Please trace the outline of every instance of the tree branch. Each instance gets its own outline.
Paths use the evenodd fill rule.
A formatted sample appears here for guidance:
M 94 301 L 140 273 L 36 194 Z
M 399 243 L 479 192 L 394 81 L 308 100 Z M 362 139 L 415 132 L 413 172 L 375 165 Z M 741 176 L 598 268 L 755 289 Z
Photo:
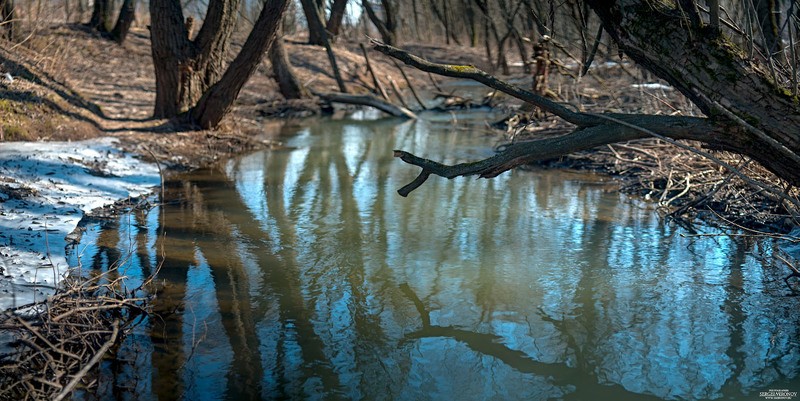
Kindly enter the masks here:
M 532 104 L 565 120 L 578 126 L 585 127 L 602 124 L 603 120 L 585 113 L 575 112 L 560 104 L 541 96 L 525 90 L 501 80 L 471 65 L 455 65 L 434 63 L 397 48 L 372 39 L 371 42 L 374 49 L 420 70 L 449 77 L 471 79 Z
M 677 139 L 691 139 L 713 144 L 722 149 L 729 146 L 721 141 L 721 128 L 704 118 L 691 117 L 621 114 L 607 114 L 594 117 L 605 122 L 595 126 L 579 128 L 572 132 L 562 136 L 514 143 L 507 145 L 494 156 L 478 161 L 450 165 L 446 165 L 399 150 L 394 150 L 394 155 L 405 162 L 423 168 L 416 179 L 399 190 L 399 194 L 404 197 L 424 183 L 429 175 L 433 174 L 450 179 L 460 176 L 471 176 L 476 175 L 482 178 L 491 178 L 518 166 L 608 144 L 652 137 L 655 130 L 661 133 L 655 136 Z
M 416 115 L 405 107 L 401 107 L 367 94 L 361 95 L 355 95 L 331 92 L 323 93 L 316 92 L 313 94 L 328 102 L 342 103 L 346 104 L 363 105 L 369 106 L 385 112 L 393 116 L 413 119 L 417 119 Z

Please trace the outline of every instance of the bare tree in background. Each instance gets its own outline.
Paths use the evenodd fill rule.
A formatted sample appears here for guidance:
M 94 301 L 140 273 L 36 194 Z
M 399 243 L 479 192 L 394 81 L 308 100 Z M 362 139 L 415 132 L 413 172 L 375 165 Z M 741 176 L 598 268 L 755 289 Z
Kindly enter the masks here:
M 760 33 L 763 38 L 765 50 L 772 56 L 776 55 L 782 51 L 782 39 L 780 33 L 780 15 L 781 17 L 779 0 L 750 0 L 758 22 Z
M 9 40 L 13 40 L 15 34 L 14 29 L 16 24 L 14 20 L 15 18 L 15 9 L 14 0 L 0 0 L 0 29 L 5 30 L 5 37 Z
M 330 15 L 326 27 L 327 31 L 331 34 L 331 39 L 335 39 L 340 33 L 341 28 L 346 9 L 347 4 L 349 0 L 333 0 L 331 7 Z
M 383 11 L 383 20 L 380 19 L 374 9 L 369 0 L 362 0 L 361 3 L 363 8 L 370 20 L 375 26 L 380 34 L 383 41 L 388 44 L 396 44 L 396 33 L 397 27 L 395 21 L 394 9 L 390 0 L 381 0 L 381 3 Z
M 280 26 L 276 38 L 269 50 L 269 57 L 274 77 L 279 86 L 280 93 L 287 99 L 298 99 L 310 97 L 310 93 L 300 82 L 293 70 L 283 43 L 282 33 L 282 29 Z
M 131 26 L 135 20 L 136 0 L 124 0 L 115 25 L 111 32 L 111 36 L 117 43 L 122 44 L 126 39 Z
M 318 0 L 300 0 L 307 23 L 309 35 L 308 43 L 315 45 L 324 46 L 327 40 L 327 33 L 325 32 L 324 17 L 324 5 Z
M 109 0 L 94 0 L 92 13 L 89 21 L 87 25 L 96 30 L 103 33 L 108 32 L 110 21 L 110 9 L 111 5 Z

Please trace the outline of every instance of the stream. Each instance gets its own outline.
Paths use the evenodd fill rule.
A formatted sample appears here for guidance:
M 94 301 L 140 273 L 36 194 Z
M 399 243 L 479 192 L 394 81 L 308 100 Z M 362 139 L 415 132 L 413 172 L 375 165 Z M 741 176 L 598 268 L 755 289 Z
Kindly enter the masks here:
M 152 294 L 153 313 L 131 332 L 113 360 L 102 362 L 99 399 L 225 400 L 270 399 L 459 400 L 697 400 L 701 399 L 762 400 L 761 392 L 776 390 L 800 391 L 800 297 L 792 297 L 783 279 L 789 272 L 772 264 L 773 243 L 730 237 L 708 228 L 697 236 L 661 220 L 651 205 L 617 193 L 618 185 L 603 176 L 555 171 L 515 171 L 490 179 L 432 177 L 406 199 L 395 191 L 415 178 L 420 170 L 392 158 L 392 149 L 402 149 L 433 160 L 454 163 L 488 157 L 499 139 L 485 127 L 492 116 L 474 111 L 401 122 L 361 113 L 342 119 L 318 119 L 284 131 L 285 149 L 260 151 L 231 160 L 218 169 L 196 171 L 171 178 L 156 208 L 125 214 L 115 221 L 88 224 L 81 243 L 68 253 L 72 264 L 80 263 L 83 274 L 98 274 L 116 266 L 131 289 L 161 266 Z

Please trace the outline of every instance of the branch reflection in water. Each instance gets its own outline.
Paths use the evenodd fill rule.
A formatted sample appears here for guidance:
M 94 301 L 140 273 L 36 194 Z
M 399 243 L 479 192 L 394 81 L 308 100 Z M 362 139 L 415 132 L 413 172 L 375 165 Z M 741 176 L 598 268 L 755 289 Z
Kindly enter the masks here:
M 493 139 L 482 132 L 484 115 L 459 115 L 460 130 L 441 120 L 399 124 L 394 120 L 323 120 L 286 137 L 287 149 L 255 153 L 227 163 L 222 168 L 183 175 L 168 183 L 162 204 L 150 211 L 123 216 L 114 224 L 90 226 L 79 249 L 97 272 L 119 257 L 130 280 L 145 277 L 163 259 L 157 287 L 153 289 L 155 314 L 125 341 L 115 360 L 102 365 L 101 399 L 262 399 L 285 398 L 363 399 L 573 399 L 750 399 L 766 388 L 799 389 L 798 298 L 786 296 L 781 271 L 753 256 L 771 254 L 771 244 L 721 237 L 697 239 L 683 237 L 681 229 L 665 224 L 644 204 L 622 197 L 598 177 L 552 171 L 516 171 L 491 180 L 434 180 L 405 200 L 394 192 L 418 172 L 393 160 L 391 149 L 400 148 L 448 163 L 486 156 Z

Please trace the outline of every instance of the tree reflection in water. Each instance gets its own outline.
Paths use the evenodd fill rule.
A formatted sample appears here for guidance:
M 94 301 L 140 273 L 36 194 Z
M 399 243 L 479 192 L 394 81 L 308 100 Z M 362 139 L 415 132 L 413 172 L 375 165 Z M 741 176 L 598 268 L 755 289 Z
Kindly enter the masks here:
M 427 121 L 398 125 L 392 120 L 362 121 L 323 121 L 287 138 L 288 149 L 256 153 L 227 163 L 223 168 L 184 175 L 168 183 L 162 203 L 147 214 L 135 213 L 106 228 L 92 227 L 84 238 L 83 258 L 98 272 L 119 256 L 131 281 L 143 278 L 162 262 L 153 305 L 156 313 L 132 334 L 119 351 L 117 360 L 103 365 L 100 398 L 133 399 L 554 399 L 748 399 L 769 388 L 799 389 L 798 298 L 786 297 L 780 271 L 754 257 L 772 253 L 768 242 L 741 242 L 728 237 L 693 238 L 662 222 L 646 206 L 621 197 L 594 177 L 553 172 L 516 172 L 490 180 L 434 180 L 405 200 L 394 192 L 417 173 L 391 158 L 391 148 L 401 148 L 449 163 L 484 155 L 487 138 L 480 133 L 481 119 L 467 129 L 455 130 L 445 122 Z

